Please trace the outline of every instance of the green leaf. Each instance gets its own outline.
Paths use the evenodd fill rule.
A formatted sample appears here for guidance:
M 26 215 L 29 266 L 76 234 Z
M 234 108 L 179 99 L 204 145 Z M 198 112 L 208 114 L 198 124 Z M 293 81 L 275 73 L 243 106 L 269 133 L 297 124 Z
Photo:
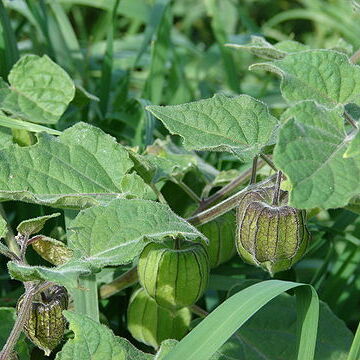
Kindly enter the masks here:
M 273 360 L 292 359 L 296 345 L 296 302 L 294 298 L 284 293 L 270 302 L 270 303 L 260 310 L 251 318 L 234 334 L 232 338 L 219 349 L 216 355 L 210 360 L 224 360 L 230 358 L 252 360 L 258 360 L 269 359 Z M 320 308 L 318 334 L 315 353 L 315 359 L 322 360 L 346 360 L 353 336 L 343 321 L 336 317 L 325 303 L 320 302 Z
M 175 346 L 178 342 L 177 340 L 173 339 L 169 339 L 165 340 L 161 343 L 160 348 L 156 354 L 154 360 L 163 360 L 165 356 L 166 355 L 172 351 Z
M 99 267 L 110 265 L 118 265 L 128 263 L 138 256 L 148 240 L 160 241 L 168 236 L 184 236 L 190 239 L 205 238 L 202 234 L 191 225 L 171 211 L 168 206 L 156 202 L 145 200 L 137 200 L 117 199 L 104 206 L 92 207 L 81 212 L 73 221 L 70 228 L 73 232 L 68 239 L 68 246 L 74 250 L 74 256 L 94 266 Z
M 277 119 L 270 115 L 267 106 L 263 103 L 247 95 L 243 95 L 232 98 L 217 94 L 212 98 L 186 104 L 170 106 L 148 106 L 147 109 L 161 120 L 172 134 L 178 134 L 184 138 L 184 144 L 187 149 L 201 150 L 228 151 L 234 154 L 244 161 L 247 161 L 260 152 L 263 147 L 273 142 L 274 130 L 276 129 Z
M 75 338 L 68 341 L 60 352 L 56 355 L 56 360 L 73 360 L 76 353 L 76 358 L 81 359 L 124 360 L 127 358 L 125 350 L 119 343 L 114 335 L 109 328 L 92 320 L 86 316 L 67 311 L 63 312 L 70 324 L 70 328 L 75 334 Z
M 266 63 L 260 63 L 250 66 L 250 70 L 254 70 L 261 69 L 276 73 L 281 77 L 281 91 L 283 96 L 287 101 L 292 102 L 302 100 L 312 100 L 329 107 L 334 107 L 339 104 L 355 103 L 360 105 L 360 67 L 356 65 L 351 64 L 347 56 L 338 52 L 329 50 L 309 50 L 287 55 L 284 59 Z
M 8 231 L 8 228 L 6 220 L 1 216 L 3 215 L 0 215 L 0 239 L 5 237 Z
M 148 194 L 146 185 L 140 177 L 135 174 L 128 174 L 134 165 L 129 158 L 127 150 L 117 143 L 116 140 L 99 129 L 84 123 L 79 123 L 65 131 L 59 138 L 46 134 L 38 134 L 38 144 L 24 148 L 14 145 L 0 151 L 0 166 L 3 170 L 0 174 L 0 199 L 5 200 L 17 200 L 62 208 L 72 208 L 77 209 L 105 203 L 117 197 L 141 197 Z
M 312 208 L 316 207 L 333 208 L 345 206 L 353 195 L 359 191 L 360 159 L 344 158 L 344 154 L 348 146 L 347 136 L 344 130 L 344 122 L 341 116 L 342 108 L 328 110 L 310 101 L 306 101 L 298 104 L 286 111 L 283 117 L 286 122 L 282 127 L 279 134 L 279 139 L 274 151 L 274 159 L 276 166 L 286 174 L 292 186 L 292 190 L 290 194 L 290 203 L 297 208 Z
M 10 333 L 15 321 L 16 317 L 16 312 L 14 308 L 1 307 L 0 310 L 0 350 L 3 347 Z M 15 348 L 15 349 L 19 356 L 20 360 L 27 360 L 30 358 L 28 346 L 25 340 L 25 336 L 22 334 Z
M 31 243 L 34 250 L 43 258 L 49 262 L 55 265 L 60 265 L 64 264 L 70 260 L 73 254 L 72 250 L 68 248 L 65 244 L 60 241 L 42 235 L 37 237 L 35 241 Z
M 353 197 L 352 197 L 346 207 L 349 210 L 355 213 L 360 214 L 360 194 L 358 194 Z
M 355 157 L 359 157 L 360 155 L 360 132 L 357 132 L 355 136 L 352 140 L 349 147 L 348 148 L 344 154 L 345 159 L 346 158 Z
M 11 261 L 7 263 L 10 276 L 15 279 L 22 281 L 32 281 L 37 280 L 46 281 L 50 281 L 68 288 L 78 288 L 79 286 L 78 279 L 80 275 L 90 275 L 96 270 L 88 263 L 80 261 L 70 261 L 63 265 L 50 268 L 51 267 L 36 266 L 24 265 Z
M 297 346 L 293 350 L 293 359 L 297 351 L 297 360 L 312 360 L 314 355 L 315 350 L 318 321 L 319 304 L 317 295 L 315 291 L 311 286 L 297 283 L 275 280 L 269 280 L 251 286 L 239 292 L 228 299 L 220 305 L 213 311 L 184 338 L 181 340 L 169 354 L 165 356 L 164 360 L 170 360 L 185 359 L 189 360 L 208 359 L 230 338 L 235 331 L 239 328 L 260 309 L 271 300 L 282 293 L 292 288 L 296 288 L 297 301 L 298 306 L 297 310 L 298 340 Z
M 61 215 L 60 213 L 54 213 L 52 214 L 25 220 L 20 223 L 17 227 L 17 231 L 21 234 L 27 236 L 37 233 L 41 231 L 45 224 L 49 219 L 57 217 Z
M 12 134 L 11 129 L 1 126 L 1 115 L 0 117 L 0 149 L 6 148 L 7 147 L 13 144 L 13 138 Z
M 8 77 L 10 85 L 9 88 L 3 81 L 0 88 L 0 109 L 10 113 L 25 120 L 37 123 L 51 124 L 56 123 L 63 113 L 74 96 L 75 92 L 75 87 L 73 82 L 66 72 L 45 55 L 42 58 L 35 55 L 26 55 L 17 62 L 13 67 Z
M 265 40 L 263 37 L 252 35 L 250 38 L 250 42 L 243 44 L 226 44 L 226 46 L 250 52 L 250 53 L 259 57 L 272 60 L 281 59 L 288 55 L 288 53 L 298 52 L 307 49 L 309 47 L 298 42 L 289 40 L 280 42 L 274 45 Z
M 30 123 L 30 122 L 18 119 L 11 118 L 7 116 L 5 116 L 1 111 L 0 116 L 0 126 L 4 127 L 8 129 L 14 129 L 25 130 L 33 132 L 43 132 L 55 135 L 60 135 L 61 133 L 60 131 L 43 126 L 38 124 Z M 8 140 L 8 144 L 12 144 L 12 137 L 11 135 L 11 139 Z M 1 144 L 1 147 L 5 147 L 4 144 Z M 4 130 L 2 130 L 2 133 L 4 133 Z

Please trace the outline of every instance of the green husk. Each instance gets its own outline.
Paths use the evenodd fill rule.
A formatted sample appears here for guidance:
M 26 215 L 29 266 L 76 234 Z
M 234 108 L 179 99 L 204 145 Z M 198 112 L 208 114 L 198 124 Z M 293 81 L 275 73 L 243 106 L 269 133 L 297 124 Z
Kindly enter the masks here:
M 281 191 L 279 205 L 273 205 L 272 200 L 274 188 L 262 188 L 250 191 L 242 200 L 237 209 L 237 222 L 236 245 L 239 255 L 247 262 L 261 267 L 266 270 L 272 275 L 277 272 L 283 271 L 288 269 L 302 257 L 306 251 L 310 236 L 306 226 L 306 215 L 305 211 L 294 208 L 287 205 L 288 195 L 287 191 Z
M 187 332 L 189 328 L 191 319 L 191 313 L 188 308 L 184 308 L 177 310 L 170 310 L 159 306 L 146 292 L 143 288 L 139 288 L 131 297 L 127 313 L 127 318 L 128 329 L 134 338 L 139 341 L 151 346 L 157 349 L 162 341 L 168 339 L 175 339 L 180 340 Z
M 139 281 L 150 296 L 161 306 L 172 309 L 176 309 L 192 305 L 198 300 L 203 293 L 208 283 L 209 271 L 209 261 L 207 252 L 204 246 L 200 243 L 192 243 L 184 240 L 180 249 L 171 248 L 172 242 L 160 243 L 150 243 L 145 247 L 140 256 L 138 266 Z
M 68 294 L 65 288 L 60 286 L 55 285 L 37 295 L 33 301 L 30 316 L 24 326 L 24 331 L 28 338 L 48 356 L 55 347 L 61 342 L 66 326 L 66 320 L 61 311 L 68 309 Z M 17 311 L 19 311 L 22 303 L 23 297 L 20 297 L 17 306 Z

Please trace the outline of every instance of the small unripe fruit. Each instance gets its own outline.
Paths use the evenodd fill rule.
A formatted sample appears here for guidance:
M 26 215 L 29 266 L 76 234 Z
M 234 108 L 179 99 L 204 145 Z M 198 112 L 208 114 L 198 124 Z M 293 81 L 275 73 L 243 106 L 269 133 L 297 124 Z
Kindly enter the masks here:
M 144 289 L 140 288 L 131 297 L 127 313 L 127 320 L 128 328 L 132 336 L 137 340 L 153 347 L 157 349 L 162 341 L 168 339 L 175 339 L 180 340 L 187 332 L 189 328 L 191 319 L 191 313 L 188 308 L 184 308 L 177 310 L 172 310 L 161 307 L 148 295 Z
M 209 239 L 208 250 L 209 260 L 211 268 L 214 268 L 226 262 L 232 258 L 236 254 L 235 238 L 236 220 L 235 215 L 232 211 L 219 217 L 214 220 L 199 227 L 199 231 L 200 231 Z
M 182 240 L 180 249 L 173 248 L 173 241 L 161 243 L 151 242 L 145 247 L 140 256 L 138 266 L 139 281 L 150 296 L 156 301 L 158 305 L 172 309 L 180 308 L 192 305 L 198 300 L 203 293 L 208 283 L 209 269 L 209 263 L 207 251 L 202 243 L 195 243 Z
M 66 289 L 61 286 L 54 285 L 35 296 L 29 317 L 24 326 L 24 331 L 28 338 L 37 346 L 44 351 L 46 355 L 49 355 L 52 350 L 61 342 L 66 326 L 66 320 L 62 314 L 63 310 L 67 309 L 68 305 L 68 294 Z M 24 294 L 19 300 L 17 306 L 17 310 L 19 313 L 23 299 Z
M 288 269 L 301 258 L 306 251 L 310 236 L 306 226 L 306 211 L 287 206 L 288 196 L 288 192 L 280 190 L 279 203 L 273 206 L 272 202 L 274 191 L 274 187 L 269 187 L 249 191 L 244 197 L 237 208 L 237 227 L 236 244 L 239 255 L 247 262 L 262 267 L 271 274 Z

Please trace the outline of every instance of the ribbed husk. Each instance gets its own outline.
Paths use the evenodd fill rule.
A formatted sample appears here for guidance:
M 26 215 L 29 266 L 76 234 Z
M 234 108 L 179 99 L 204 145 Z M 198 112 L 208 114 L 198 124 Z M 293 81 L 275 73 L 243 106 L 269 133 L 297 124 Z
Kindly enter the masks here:
M 133 337 L 137 340 L 143 343 L 151 346 L 157 349 L 162 341 L 168 339 L 175 339 L 180 340 L 187 332 L 189 328 L 191 320 L 191 312 L 188 308 L 184 308 L 176 310 L 172 310 L 161 307 L 149 296 L 143 288 L 139 288 L 132 296 L 129 303 L 127 314 L 127 319 L 128 329 Z
M 175 249 L 171 247 L 172 242 L 162 243 L 151 242 L 145 247 L 140 256 L 138 266 L 139 281 L 150 296 L 161 306 L 172 309 L 182 308 L 194 304 L 200 297 L 207 286 L 209 274 L 209 261 L 207 252 L 203 244 L 183 241 L 181 249 Z
M 260 266 L 266 270 L 271 274 L 288 269 L 301 258 L 306 251 L 310 236 L 306 226 L 306 211 L 296 209 L 287 205 L 288 195 L 286 191 L 281 191 L 279 206 L 271 205 L 274 188 L 271 188 L 262 188 L 248 192 L 239 205 L 237 209 L 237 221 L 236 246 L 239 254 L 248 263 Z
M 67 324 L 66 320 L 62 314 L 62 311 L 68 309 L 68 294 L 66 288 L 55 285 L 37 295 L 33 301 L 30 316 L 24 326 L 24 331 L 28 338 L 38 347 L 44 351 L 47 356 L 53 350 L 61 341 Z M 23 300 L 23 295 L 19 300 L 17 306 L 17 311 L 19 311 Z
M 208 238 L 209 242 L 207 248 L 209 257 L 210 267 L 214 268 L 228 261 L 235 255 L 236 251 L 235 241 L 236 219 L 234 212 L 230 212 L 226 214 L 219 217 L 214 220 L 199 227 L 199 231 L 200 231 Z

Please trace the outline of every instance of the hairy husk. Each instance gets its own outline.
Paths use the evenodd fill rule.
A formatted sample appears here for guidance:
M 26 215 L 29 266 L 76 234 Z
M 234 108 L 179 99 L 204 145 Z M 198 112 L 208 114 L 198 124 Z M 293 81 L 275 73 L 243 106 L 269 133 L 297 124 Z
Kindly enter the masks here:
M 37 295 L 34 300 L 29 318 L 24 326 L 24 331 L 28 338 L 38 347 L 44 351 L 46 355 L 49 355 L 52 350 L 61 342 L 66 326 L 66 320 L 62 314 L 63 310 L 67 309 L 68 305 L 68 294 L 66 288 L 55 285 Z M 23 295 L 19 300 L 17 306 L 17 312 L 20 308 L 23 300 Z
M 207 252 L 203 244 L 183 241 L 181 249 L 176 249 L 172 248 L 172 242 L 160 243 L 150 243 L 145 247 L 140 256 L 138 266 L 139 281 L 150 296 L 161 306 L 172 309 L 176 309 L 192 305 L 199 299 L 207 286 L 209 274 L 209 262 Z
M 303 256 L 307 248 L 310 236 L 306 226 L 306 211 L 296 209 L 287 205 L 288 199 L 288 194 L 285 190 L 280 192 L 280 200 L 278 205 L 272 205 L 272 199 L 274 192 L 274 187 L 267 187 L 249 191 L 242 200 L 237 209 L 237 221 L 236 244 L 239 255 L 247 262 L 261 267 L 266 270 L 272 275 L 277 272 L 287 270 Z
M 209 260 L 211 268 L 214 268 L 226 262 L 232 258 L 236 252 L 235 239 L 236 220 L 234 212 L 229 212 L 219 217 L 214 220 L 199 227 L 199 231 L 200 231 L 208 238 L 209 242 L 207 249 L 208 249 Z
M 133 337 L 137 340 L 153 347 L 157 349 L 162 341 L 168 339 L 175 339 L 180 340 L 187 332 L 189 328 L 191 319 L 191 313 L 188 308 L 184 308 L 177 310 L 170 310 L 159 306 L 146 292 L 143 288 L 139 288 L 131 297 L 127 313 L 127 319 L 128 329 Z

